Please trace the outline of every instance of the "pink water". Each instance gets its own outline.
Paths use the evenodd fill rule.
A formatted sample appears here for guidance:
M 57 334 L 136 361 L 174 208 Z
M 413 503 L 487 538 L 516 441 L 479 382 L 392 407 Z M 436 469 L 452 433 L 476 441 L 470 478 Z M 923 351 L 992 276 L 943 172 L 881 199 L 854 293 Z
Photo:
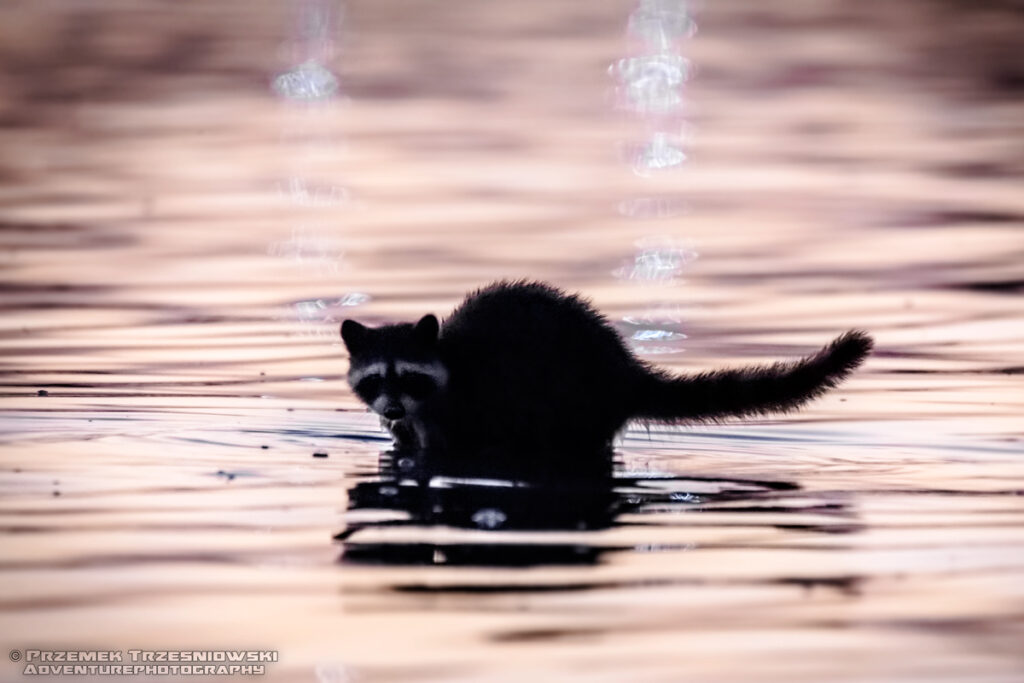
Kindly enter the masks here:
M 0 6 L 0 257 L 4 315 L 0 320 L 0 651 L 31 648 L 272 649 L 281 653 L 265 677 L 275 681 L 752 681 L 1024 681 L 1024 391 L 1022 102 L 991 84 L 1012 19 L 991 2 L 989 20 L 927 2 L 852 7 L 845 3 L 707 1 L 695 14 L 701 30 L 683 49 L 700 71 L 687 86 L 690 160 L 678 170 L 638 177 L 625 159 L 649 123 L 615 109 L 607 66 L 635 50 L 624 34 L 633 3 L 347 3 L 331 55 L 343 97 L 310 109 L 281 101 L 268 82 L 288 65 L 294 6 L 225 2 L 182 9 L 163 3 L 51 1 Z M 875 334 L 878 350 L 851 381 L 801 413 L 776 419 L 626 434 L 619 448 L 623 471 L 653 480 L 675 474 L 676 505 L 646 505 L 598 531 L 495 532 L 431 526 L 368 527 L 350 539 L 385 546 L 565 545 L 583 548 L 594 560 L 523 568 L 432 564 L 346 562 L 334 533 L 379 511 L 347 511 L 347 490 L 372 473 L 388 440 L 347 389 L 336 321 L 350 315 L 372 323 L 450 311 L 466 291 L 499 277 L 532 277 L 585 293 L 627 332 L 661 331 L 636 345 L 649 360 L 687 370 L 797 357 L 853 326 Z M 715 498 L 736 479 L 791 484 L 764 495 Z M 20 665 L 4 660 L 0 680 L 23 680 Z M 652 251 L 670 266 L 650 271 Z

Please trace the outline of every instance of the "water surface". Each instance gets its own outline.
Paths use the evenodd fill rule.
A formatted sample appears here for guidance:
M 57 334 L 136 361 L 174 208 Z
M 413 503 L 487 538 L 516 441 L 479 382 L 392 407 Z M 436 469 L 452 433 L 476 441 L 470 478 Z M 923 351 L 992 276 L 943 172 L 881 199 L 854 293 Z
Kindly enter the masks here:
M 0 149 L 0 307 L 0 528 L 0 627 L 4 648 L 273 648 L 281 653 L 267 674 L 274 681 L 625 681 L 1018 681 L 1024 679 L 1024 450 L 1022 446 L 1022 109 L 1005 35 L 1021 25 L 992 2 L 976 13 L 926 1 L 853 8 L 847 3 L 709 1 L 695 13 L 699 33 L 674 45 L 696 68 L 673 124 L 691 130 L 679 168 L 635 174 L 636 156 L 664 121 L 623 109 L 608 67 L 642 49 L 626 32 L 633 3 L 349 3 L 317 33 L 295 18 L 300 5 L 227 2 L 182 10 L 165 3 L 52 1 L 0 7 Z M 855 326 L 875 334 L 878 350 L 848 383 L 796 415 L 720 425 L 629 430 L 618 446 L 616 476 L 579 499 L 609 513 L 593 523 L 497 531 L 489 509 L 535 509 L 535 501 L 468 483 L 400 492 L 478 506 L 441 519 L 381 501 L 381 454 L 390 442 L 348 390 L 337 324 L 347 315 L 374 323 L 447 313 L 469 290 L 501 277 L 535 277 L 590 296 L 647 359 L 682 371 L 797 357 Z M 309 57 L 337 76 L 335 97 L 306 105 L 275 78 Z M 5 661 L 0 679 L 22 680 L 18 666 Z

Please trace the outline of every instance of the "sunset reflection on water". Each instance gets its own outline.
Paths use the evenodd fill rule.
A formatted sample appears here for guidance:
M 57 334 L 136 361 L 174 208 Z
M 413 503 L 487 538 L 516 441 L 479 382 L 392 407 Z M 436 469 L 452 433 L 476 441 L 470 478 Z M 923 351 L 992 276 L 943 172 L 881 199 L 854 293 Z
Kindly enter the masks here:
M 172 3 L 51 0 L 0 6 L 0 236 L 4 317 L 0 321 L 0 520 L 0 628 L 5 648 L 276 648 L 268 681 L 692 680 L 697 681 L 1020 680 L 1024 573 L 1022 230 L 1020 20 L 1002 1 L 960 5 L 922 0 L 887 5 L 807 2 L 403 3 L 309 0 L 258 6 L 238 0 L 185 8 Z M 371 325 L 449 312 L 467 292 L 497 278 L 538 278 L 587 295 L 651 363 L 690 371 L 800 357 L 851 327 L 871 331 L 878 350 L 849 382 L 798 414 L 684 429 L 634 428 L 618 443 L 616 477 L 580 493 L 604 518 L 587 528 L 506 528 L 516 512 L 561 514 L 547 490 L 503 497 L 467 483 L 409 479 L 414 503 L 441 496 L 442 509 L 381 504 L 381 487 L 396 486 L 380 455 L 391 442 L 348 390 L 337 324 L 350 315 Z M 661 144 L 660 169 L 635 169 L 638 150 Z M 21 680 L 20 667 L 6 661 L 0 679 Z

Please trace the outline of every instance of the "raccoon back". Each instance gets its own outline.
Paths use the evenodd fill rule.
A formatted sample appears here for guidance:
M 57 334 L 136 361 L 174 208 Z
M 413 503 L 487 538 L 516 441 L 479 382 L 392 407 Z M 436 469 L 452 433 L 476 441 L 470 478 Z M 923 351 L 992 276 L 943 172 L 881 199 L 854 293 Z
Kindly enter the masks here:
M 468 439 L 506 439 L 520 441 L 529 434 L 542 444 L 559 443 L 560 436 L 594 432 L 596 440 L 609 440 L 629 417 L 628 397 L 634 395 L 640 377 L 646 374 L 609 322 L 586 301 L 538 282 L 500 282 L 471 294 L 443 323 L 438 347 L 450 374 L 447 392 L 454 412 L 475 417 L 461 421 L 457 429 Z

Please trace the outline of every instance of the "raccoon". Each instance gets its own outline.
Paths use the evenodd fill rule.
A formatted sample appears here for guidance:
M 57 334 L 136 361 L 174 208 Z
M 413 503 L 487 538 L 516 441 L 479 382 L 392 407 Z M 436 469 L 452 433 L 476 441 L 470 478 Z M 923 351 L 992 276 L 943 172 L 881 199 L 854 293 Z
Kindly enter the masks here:
M 343 322 L 340 333 L 350 354 L 349 383 L 355 394 L 382 418 L 382 422 L 395 438 L 396 449 L 430 452 L 445 462 L 532 464 L 537 471 L 574 470 L 600 453 L 610 453 L 613 439 L 630 421 L 673 423 L 702 422 L 793 410 L 838 384 L 865 360 L 874 342 L 864 331 L 849 331 L 815 354 L 794 362 L 685 375 L 671 374 L 635 357 L 610 322 L 583 299 L 540 282 L 502 280 L 470 294 L 441 325 L 433 314 L 416 322 L 369 328 L 351 319 Z

